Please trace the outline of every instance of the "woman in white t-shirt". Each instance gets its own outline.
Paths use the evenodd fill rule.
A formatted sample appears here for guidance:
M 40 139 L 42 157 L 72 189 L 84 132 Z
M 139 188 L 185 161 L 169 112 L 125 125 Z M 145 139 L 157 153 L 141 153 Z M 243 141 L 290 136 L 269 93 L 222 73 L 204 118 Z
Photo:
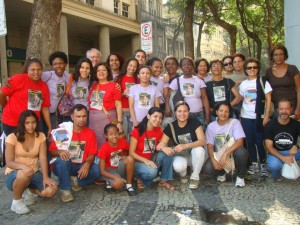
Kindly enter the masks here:
M 161 95 L 159 91 L 155 86 L 150 84 L 151 69 L 147 66 L 143 66 L 139 68 L 138 76 L 140 80 L 140 84 L 135 85 L 130 88 L 129 99 L 129 104 L 130 114 L 132 119 L 133 125 L 133 127 L 137 126 L 143 119 L 147 114 L 149 109 L 154 106 L 159 108 L 159 99 Z
M 259 77 L 260 63 L 257 59 L 251 58 L 244 63 L 244 68 L 245 74 L 249 77 L 240 84 L 239 91 L 243 99 L 241 114 L 241 122 L 245 132 L 246 136 L 247 146 L 250 156 L 252 163 L 248 171 L 249 174 L 253 174 L 259 171 L 258 163 L 257 158 L 257 150 L 259 156 L 260 164 L 260 168 L 261 176 L 267 176 L 267 174 L 265 162 L 266 158 L 265 149 L 263 143 L 263 128 L 269 120 L 269 116 L 271 101 L 271 95 L 272 89 L 268 81 L 265 80 L 264 77 Z

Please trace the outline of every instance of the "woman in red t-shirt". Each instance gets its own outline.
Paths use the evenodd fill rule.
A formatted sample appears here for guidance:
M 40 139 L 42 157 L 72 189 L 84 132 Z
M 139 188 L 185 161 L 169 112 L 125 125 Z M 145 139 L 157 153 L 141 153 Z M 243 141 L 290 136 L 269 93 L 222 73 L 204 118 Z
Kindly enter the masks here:
M 128 150 L 129 146 L 127 142 L 124 138 L 119 139 L 119 133 L 116 125 L 112 124 L 107 124 L 104 129 L 104 133 L 107 140 L 101 147 L 99 151 L 98 156 L 100 159 L 100 171 L 103 178 L 107 183 L 106 187 L 108 191 L 112 188 L 116 190 L 121 190 L 126 183 L 126 189 L 130 197 L 136 195 L 136 193 L 132 186 L 133 175 L 134 171 L 134 160 L 132 156 L 128 156 Z M 126 178 L 126 180 L 123 179 Z
M 121 87 L 122 99 L 123 119 L 123 126 L 127 141 L 129 141 L 130 135 L 130 131 L 131 133 L 133 125 L 132 123 L 130 114 L 129 109 L 128 97 L 130 92 L 130 87 L 138 83 L 138 74 L 137 76 L 138 70 L 138 66 L 139 64 L 137 59 L 135 58 L 128 58 L 124 64 L 122 68 L 121 73 L 116 79 L 116 83 L 118 83 Z
M 89 119 L 89 127 L 96 133 L 98 148 L 105 142 L 104 134 L 103 132 L 105 125 L 112 122 L 112 120 L 118 120 L 117 127 L 119 132 L 123 132 L 122 125 L 122 112 L 121 93 L 118 89 L 117 91 L 116 84 L 110 80 L 112 80 L 112 75 L 110 69 L 106 63 L 98 63 L 94 68 L 92 77 L 96 80 L 90 90 L 89 97 L 89 104 L 90 108 Z
M 156 177 L 159 170 L 161 171 L 159 186 L 164 187 L 169 190 L 175 190 L 175 187 L 168 182 L 169 180 L 173 180 L 173 171 L 172 166 L 173 156 L 168 152 L 159 151 L 155 160 L 152 156 L 156 151 L 156 147 L 161 138 L 163 133 L 160 126 L 162 119 L 162 110 L 158 107 L 153 107 L 149 109 L 149 110 L 147 115 L 132 132 L 131 135 L 129 152 L 131 156 L 135 159 L 135 173 L 137 177 L 137 184 L 139 189 L 147 188 L 151 187 L 153 181 Z

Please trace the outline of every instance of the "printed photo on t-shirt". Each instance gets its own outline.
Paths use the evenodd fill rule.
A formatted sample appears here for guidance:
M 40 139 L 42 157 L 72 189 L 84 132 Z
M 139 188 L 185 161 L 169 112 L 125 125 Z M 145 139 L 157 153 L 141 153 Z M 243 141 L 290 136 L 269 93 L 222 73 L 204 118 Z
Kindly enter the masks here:
M 120 166 L 119 165 L 119 163 L 122 158 L 122 151 L 121 149 L 113 152 L 111 152 L 110 161 L 110 165 L 116 167 Z
M 129 90 L 130 90 L 131 87 L 135 85 L 135 83 L 129 82 L 125 82 L 126 89 Z
M 87 94 L 87 89 L 86 87 L 82 87 L 78 86 L 78 88 L 77 86 L 75 90 L 75 94 L 74 98 L 77 99 L 85 99 Z
M 143 153 L 149 153 L 149 154 L 153 152 L 154 150 L 155 152 L 156 144 L 156 138 L 148 138 L 148 142 L 146 137 L 144 140 L 144 149 Z
M 158 82 L 154 81 L 151 80 L 151 85 L 158 86 Z
M 65 90 L 65 88 L 64 84 L 57 84 L 56 87 L 56 93 L 55 97 L 56 99 L 60 99 L 63 95 Z
M 28 109 L 31 110 L 36 111 L 40 111 L 41 109 L 41 105 L 43 101 L 42 98 L 42 92 L 38 90 L 30 90 L 29 88 L 28 93 Z
M 225 86 L 215 86 L 217 87 L 213 87 L 214 98 L 215 102 L 224 101 L 226 100 Z
M 105 91 L 94 90 L 92 93 L 91 100 L 91 102 L 90 107 L 100 110 L 102 110 L 102 105 L 103 99 L 105 92 Z
M 256 104 L 257 93 L 256 89 L 247 89 L 249 90 L 245 90 L 244 95 L 244 99 L 245 103 L 250 104 Z
M 227 138 L 225 133 L 221 134 L 216 134 L 214 138 L 214 148 L 216 149 L 214 149 L 216 152 L 219 151 L 230 138 L 229 134 L 228 136 L 227 134 Z
M 183 85 L 183 95 L 186 97 L 191 96 L 195 96 L 195 89 L 194 84 L 190 83 L 186 83 L 184 84 Z
M 294 140 L 293 136 L 286 132 L 282 132 L 278 134 L 274 137 L 274 142 L 272 142 L 276 145 L 277 149 L 285 150 L 289 150 L 293 146 Z
M 70 145 L 68 150 L 70 154 L 70 158 L 73 163 L 82 163 L 84 153 L 85 143 L 86 145 L 85 141 L 71 141 Z
M 189 133 L 186 134 L 178 135 L 178 139 L 180 144 L 183 144 L 192 143 L 192 141 L 191 134 Z
M 150 108 L 151 102 L 151 95 L 147 93 L 139 93 L 139 108 Z

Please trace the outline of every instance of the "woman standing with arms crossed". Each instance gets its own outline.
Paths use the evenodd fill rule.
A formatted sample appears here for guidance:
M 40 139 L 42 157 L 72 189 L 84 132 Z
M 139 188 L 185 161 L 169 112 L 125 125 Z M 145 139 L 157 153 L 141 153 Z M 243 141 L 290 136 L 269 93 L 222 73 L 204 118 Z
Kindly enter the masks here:
M 112 122 L 112 120 L 118 119 L 117 127 L 120 133 L 123 132 L 122 125 L 122 113 L 121 92 L 116 89 L 116 84 L 112 80 L 112 75 L 110 69 L 106 63 L 98 63 L 94 68 L 94 76 L 95 81 L 91 89 L 89 96 L 89 103 L 90 107 L 89 120 L 90 120 L 89 127 L 96 133 L 98 148 L 106 141 L 104 135 L 104 129 L 105 125 Z

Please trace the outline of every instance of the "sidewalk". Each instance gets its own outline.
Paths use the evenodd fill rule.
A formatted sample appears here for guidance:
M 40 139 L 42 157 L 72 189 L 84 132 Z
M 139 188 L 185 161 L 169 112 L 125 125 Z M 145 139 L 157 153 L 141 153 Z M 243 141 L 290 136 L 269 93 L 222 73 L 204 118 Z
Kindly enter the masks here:
M 46 200 L 39 198 L 37 203 L 29 207 L 31 211 L 28 215 L 17 215 L 10 210 L 12 195 L 3 185 L 4 169 L 0 168 L 0 224 L 10 225 L 27 224 L 33 225 L 38 224 L 54 224 L 58 225 L 62 224 L 66 225 L 71 224 L 128 224 L 132 225 L 143 224 L 211 224 L 219 222 L 223 224 L 231 222 L 230 224 L 266 224 L 275 225 L 300 224 L 300 181 L 291 181 L 285 180 L 281 182 L 275 182 L 270 178 L 263 180 L 257 176 L 251 177 L 251 180 L 246 182 L 246 187 L 241 189 L 234 187 L 234 183 L 230 181 L 223 183 L 219 183 L 212 179 L 205 177 L 201 177 L 201 183 L 199 188 L 195 190 L 190 190 L 187 184 L 180 184 L 178 177 L 174 182 L 177 191 L 168 191 L 156 185 L 154 188 L 140 192 L 137 196 L 129 197 L 126 192 L 117 192 L 109 193 L 105 191 L 104 186 L 93 185 L 86 187 L 81 191 L 74 193 L 75 201 L 70 203 L 61 203 L 58 193 L 55 198 Z

